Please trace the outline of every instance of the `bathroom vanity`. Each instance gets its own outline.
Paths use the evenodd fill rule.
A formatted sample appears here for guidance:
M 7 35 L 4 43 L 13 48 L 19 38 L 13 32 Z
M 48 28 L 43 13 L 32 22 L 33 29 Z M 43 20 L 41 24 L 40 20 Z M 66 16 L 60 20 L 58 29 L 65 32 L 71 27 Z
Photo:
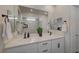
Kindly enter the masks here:
M 64 35 L 60 35 L 56 34 L 53 35 L 52 33 L 51 37 L 48 33 L 44 33 L 42 37 L 40 37 L 36 34 L 31 34 L 31 37 L 29 38 L 24 39 L 20 36 L 19 36 L 16 38 L 15 38 L 11 41 L 5 44 L 5 47 L 4 52 L 11 53 L 64 53 Z

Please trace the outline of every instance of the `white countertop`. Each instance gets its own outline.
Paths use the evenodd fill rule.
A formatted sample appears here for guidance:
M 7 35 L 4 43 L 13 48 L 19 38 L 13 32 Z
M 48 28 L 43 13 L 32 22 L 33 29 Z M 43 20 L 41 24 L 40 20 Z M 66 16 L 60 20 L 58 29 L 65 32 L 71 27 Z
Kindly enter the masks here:
M 43 35 L 44 36 L 40 37 L 36 34 L 32 34 L 31 33 L 30 38 L 23 39 L 23 36 L 20 36 L 12 38 L 12 40 L 11 40 L 6 43 L 5 44 L 5 48 L 10 48 L 19 46 L 29 44 L 40 42 L 48 40 L 51 40 L 64 37 L 64 35 L 60 35 L 56 34 L 50 36 L 48 33 L 43 33 Z

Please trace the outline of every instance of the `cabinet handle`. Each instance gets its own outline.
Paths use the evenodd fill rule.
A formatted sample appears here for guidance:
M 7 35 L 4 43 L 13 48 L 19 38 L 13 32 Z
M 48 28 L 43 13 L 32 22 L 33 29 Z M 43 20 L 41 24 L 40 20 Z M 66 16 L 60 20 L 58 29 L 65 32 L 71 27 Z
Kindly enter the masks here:
M 47 52 L 49 50 L 44 50 L 41 52 Z
M 58 43 L 58 48 L 60 48 L 60 43 Z
M 49 43 L 44 43 L 41 45 L 47 45 Z

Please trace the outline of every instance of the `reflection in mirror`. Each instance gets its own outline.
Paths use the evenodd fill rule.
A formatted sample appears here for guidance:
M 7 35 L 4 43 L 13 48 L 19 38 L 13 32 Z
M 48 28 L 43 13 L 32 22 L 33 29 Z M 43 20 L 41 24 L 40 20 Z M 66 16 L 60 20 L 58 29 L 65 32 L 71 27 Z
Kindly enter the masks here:
M 63 21 L 62 17 L 59 17 L 55 19 L 53 20 L 54 21 L 50 20 L 50 28 L 53 30 L 57 30 L 61 31 L 62 29 Z
M 46 28 L 47 30 L 47 26 L 45 26 L 49 23 L 47 23 L 48 17 L 48 12 L 46 11 L 44 11 L 32 8 L 21 6 L 19 6 L 18 14 L 18 18 L 19 19 L 15 20 L 15 24 L 16 28 L 15 26 L 17 32 L 21 34 L 24 33 L 26 31 L 27 32 L 32 33 L 36 33 L 37 31 L 36 30 L 38 26 L 40 26 L 45 30 L 43 31 L 47 31 Z M 25 29 L 23 28 L 24 26 L 25 23 L 28 27 Z M 24 32 L 23 32 L 23 31 L 24 31 Z
M 8 16 L 11 26 L 12 30 L 13 33 L 15 30 L 15 28 L 14 23 L 15 25 L 14 21 L 18 19 L 13 16 Z
M 52 18 L 49 22 L 48 17 L 48 12 L 43 10 L 33 8 L 22 6 L 16 6 L 18 7 L 17 11 L 18 15 L 17 17 L 14 13 L 13 16 L 10 10 L 7 11 L 7 13 L 9 17 L 12 29 L 12 32 L 15 32 L 16 31 L 21 34 L 23 33 L 23 28 L 25 23 L 27 27 L 28 26 L 29 27 L 25 30 L 28 32 L 32 33 L 36 33 L 37 32 L 36 29 L 39 25 L 40 26 L 43 28 L 43 32 L 47 32 L 49 30 L 60 30 L 61 32 L 62 23 L 63 25 L 62 17 L 55 18 L 53 21 Z M 15 8 L 14 9 L 15 11 Z M 14 11 L 13 10 L 13 12 L 14 12 Z
M 10 10 L 7 10 L 7 14 L 11 25 L 12 31 L 13 33 L 15 30 L 14 23 L 15 25 L 14 20 L 18 18 L 15 18 L 15 17 L 11 12 Z

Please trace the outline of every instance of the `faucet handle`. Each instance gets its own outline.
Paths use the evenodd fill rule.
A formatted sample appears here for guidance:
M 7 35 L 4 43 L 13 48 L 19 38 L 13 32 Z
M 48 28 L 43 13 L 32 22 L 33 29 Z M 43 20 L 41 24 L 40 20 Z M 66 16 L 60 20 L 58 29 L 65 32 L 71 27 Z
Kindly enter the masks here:
M 24 34 L 24 40 L 26 37 L 26 31 Z

